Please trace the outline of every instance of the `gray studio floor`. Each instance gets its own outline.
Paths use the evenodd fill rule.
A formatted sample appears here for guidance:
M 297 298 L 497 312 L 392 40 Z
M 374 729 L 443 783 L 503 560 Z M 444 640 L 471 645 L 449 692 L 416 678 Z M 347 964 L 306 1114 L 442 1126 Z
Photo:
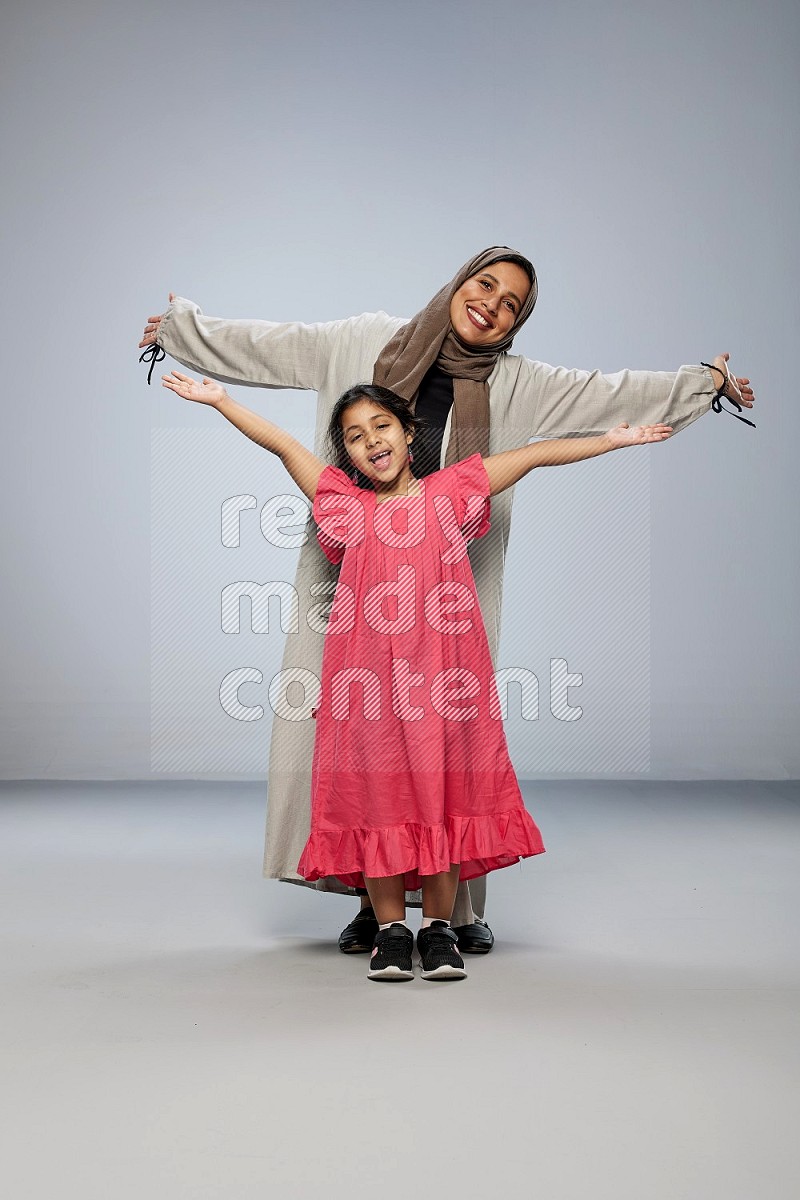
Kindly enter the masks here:
M 352 901 L 260 879 L 264 788 L 250 784 L 4 784 L 1 791 L 4 942 L 3 956 L 4 1194 L 14 1198 L 104 1200 L 215 1198 L 408 1196 L 432 1191 L 476 1198 L 508 1193 L 560 1200 L 786 1200 L 800 1194 L 799 1138 L 800 962 L 798 951 L 800 793 L 795 783 L 551 783 L 525 785 L 527 803 L 544 831 L 548 854 L 490 879 L 490 919 L 499 941 L 490 957 L 469 960 L 465 983 L 378 985 L 365 981 L 365 958 L 338 955 L 334 938 L 353 910 Z

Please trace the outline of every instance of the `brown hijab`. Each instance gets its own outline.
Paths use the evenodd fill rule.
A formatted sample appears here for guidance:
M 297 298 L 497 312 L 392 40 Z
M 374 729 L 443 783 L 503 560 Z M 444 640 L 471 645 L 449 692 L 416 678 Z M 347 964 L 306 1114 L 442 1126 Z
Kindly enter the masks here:
M 414 405 L 425 373 L 435 364 L 454 380 L 454 401 L 446 460 L 447 464 L 462 460 L 477 452 L 486 455 L 489 448 L 489 391 L 487 381 L 499 356 L 510 348 L 515 335 L 533 310 L 538 294 L 536 275 L 532 265 L 522 254 L 503 246 L 494 246 L 483 251 L 467 262 L 450 282 L 444 286 L 422 310 L 397 332 L 382 350 L 374 366 L 373 383 L 390 388 Z M 522 266 L 530 275 L 531 287 L 513 326 L 506 338 L 491 347 L 470 347 L 458 338 L 450 325 L 450 305 L 453 296 L 465 281 L 497 261 L 512 261 Z

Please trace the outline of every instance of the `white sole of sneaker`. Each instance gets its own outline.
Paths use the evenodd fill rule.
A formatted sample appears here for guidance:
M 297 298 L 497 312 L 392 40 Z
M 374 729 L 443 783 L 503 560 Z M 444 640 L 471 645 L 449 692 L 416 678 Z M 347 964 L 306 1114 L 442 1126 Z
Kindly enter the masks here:
M 368 971 L 367 975 L 368 979 L 379 981 L 386 981 L 395 982 L 410 981 L 414 979 L 414 975 L 413 971 L 406 971 L 396 966 L 391 966 L 382 970 L 376 971 Z
M 442 980 L 461 979 L 467 978 L 467 973 L 465 969 L 444 965 L 432 971 L 422 971 L 421 978 L 432 981 Z

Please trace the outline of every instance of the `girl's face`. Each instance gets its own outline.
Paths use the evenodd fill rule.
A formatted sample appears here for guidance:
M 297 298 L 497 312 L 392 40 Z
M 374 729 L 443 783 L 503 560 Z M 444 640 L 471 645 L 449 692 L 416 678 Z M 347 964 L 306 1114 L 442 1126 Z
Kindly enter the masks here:
M 398 418 L 370 399 L 364 398 L 346 407 L 340 419 L 345 448 L 354 466 L 382 490 L 411 476 L 407 449 L 413 439 L 413 434 L 405 430 Z
M 530 289 L 529 279 L 524 269 L 515 262 L 499 261 L 466 280 L 451 298 L 450 319 L 453 330 L 465 344 L 477 347 L 489 347 L 500 342 L 508 335 L 514 324 Z

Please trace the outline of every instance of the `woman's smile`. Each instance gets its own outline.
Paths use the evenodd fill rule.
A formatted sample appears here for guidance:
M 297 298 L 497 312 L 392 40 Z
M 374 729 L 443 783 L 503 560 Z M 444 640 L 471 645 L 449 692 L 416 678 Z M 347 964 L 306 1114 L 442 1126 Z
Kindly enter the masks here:
M 469 318 L 476 327 L 482 330 L 490 329 L 494 327 L 494 323 L 489 317 L 487 313 L 481 313 L 471 305 L 467 305 L 466 310 Z

